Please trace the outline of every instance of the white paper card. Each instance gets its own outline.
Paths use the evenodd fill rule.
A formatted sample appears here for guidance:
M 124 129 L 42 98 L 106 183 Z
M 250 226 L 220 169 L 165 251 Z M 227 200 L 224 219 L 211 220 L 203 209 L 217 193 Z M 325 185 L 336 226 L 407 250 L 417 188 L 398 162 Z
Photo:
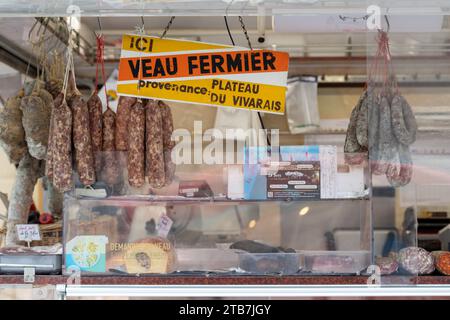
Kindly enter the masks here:
M 173 221 L 165 214 L 160 217 L 157 227 L 158 236 L 165 238 L 166 238 L 170 230 L 173 223 Z
M 39 226 L 38 224 L 18 224 L 20 225 L 16 225 L 18 238 L 21 241 L 31 242 L 32 241 L 40 241 L 41 237 L 40 233 Z

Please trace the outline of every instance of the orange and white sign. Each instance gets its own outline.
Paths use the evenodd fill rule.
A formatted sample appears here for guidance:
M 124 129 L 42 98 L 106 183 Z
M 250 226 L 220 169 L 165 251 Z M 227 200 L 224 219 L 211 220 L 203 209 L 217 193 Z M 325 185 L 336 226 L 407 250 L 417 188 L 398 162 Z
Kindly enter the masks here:
M 123 35 L 117 90 L 119 95 L 158 99 L 207 105 L 237 108 L 270 113 L 284 114 L 287 78 L 289 57 L 287 53 L 267 50 L 251 50 L 239 47 L 190 41 L 167 39 L 162 39 L 155 37 L 136 35 Z

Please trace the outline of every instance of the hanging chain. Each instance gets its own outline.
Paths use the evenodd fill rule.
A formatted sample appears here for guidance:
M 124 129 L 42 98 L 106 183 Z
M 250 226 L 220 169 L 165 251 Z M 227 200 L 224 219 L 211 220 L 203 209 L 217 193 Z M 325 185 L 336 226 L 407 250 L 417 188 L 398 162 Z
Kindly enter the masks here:
M 248 35 L 248 33 L 245 26 L 242 16 L 240 16 L 238 17 L 243 31 L 248 43 L 248 45 L 251 50 L 253 50 L 250 39 Z
M 171 26 L 175 18 L 175 16 L 171 16 L 171 17 L 161 36 L 160 37 L 161 39 L 165 37 Z

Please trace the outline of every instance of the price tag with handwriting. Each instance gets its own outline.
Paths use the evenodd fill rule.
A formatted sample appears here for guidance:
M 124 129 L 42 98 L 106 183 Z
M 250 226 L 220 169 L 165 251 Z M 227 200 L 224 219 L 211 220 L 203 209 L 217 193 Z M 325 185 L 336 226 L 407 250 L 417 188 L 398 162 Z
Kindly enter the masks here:
M 18 224 L 20 225 L 16 225 L 18 238 L 21 241 L 31 242 L 32 241 L 37 241 L 41 240 L 40 230 L 39 229 L 39 225 L 37 224 Z
M 166 214 L 162 215 L 157 225 L 157 232 L 160 237 L 166 238 L 172 226 L 173 222 Z

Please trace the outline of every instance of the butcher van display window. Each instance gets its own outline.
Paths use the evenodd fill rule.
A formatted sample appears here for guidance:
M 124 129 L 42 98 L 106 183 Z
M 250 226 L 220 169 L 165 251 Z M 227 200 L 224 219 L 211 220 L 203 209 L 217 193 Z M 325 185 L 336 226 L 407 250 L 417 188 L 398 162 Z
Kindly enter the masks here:
M 55 5 L 52 12 L 0 19 L 0 47 L 22 48 L 23 54 L 16 56 L 14 73 L 0 63 L 0 116 L 1 176 L 0 239 L 0 281 L 49 281 L 77 291 L 66 282 L 75 278 L 83 284 L 102 285 L 114 284 L 152 286 L 161 284 L 161 293 L 171 284 L 267 285 L 300 285 L 295 289 L 306 290 L 302 285 L 360 285 L 368 288 L 449 283 L 449 150 L 448 39 L 444 28 L 449 17 L 438 14 L 415 19 L 380 7 L 382 13 L 366 16 L 366 6 L 359 8 L 363 14 L 331 13 L 311 14 L 305 3 L 262 1 L 256 12 L 255 1 L 230 1 L 218 7 L 211 1 L 187 1 L 194 7 L 212 15 L 193 16 L 185 1 L 172 1 L 168 5 L 180 18 L 165 9 L 149 11 L 160 2 L 144 2 L 139 12 L 119 1 L 107 9 L 88 3 L 74 14 Z M 198 7 L 205 2 L 217 11 L 211 13 L 209 7 Z

